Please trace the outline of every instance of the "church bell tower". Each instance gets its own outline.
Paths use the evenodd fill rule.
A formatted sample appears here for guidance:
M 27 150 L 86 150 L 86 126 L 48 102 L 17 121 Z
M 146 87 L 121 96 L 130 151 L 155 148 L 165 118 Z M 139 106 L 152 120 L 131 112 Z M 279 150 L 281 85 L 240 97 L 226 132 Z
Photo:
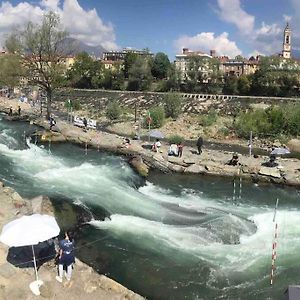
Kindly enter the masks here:
M 287 24 L 284 31 L 284 39 L 283 44 L 282 57 L 288 59 L 292 58 L 291 57 L 291 36 L 292 32 L 291 27 L 290 29 L 288 22 Z

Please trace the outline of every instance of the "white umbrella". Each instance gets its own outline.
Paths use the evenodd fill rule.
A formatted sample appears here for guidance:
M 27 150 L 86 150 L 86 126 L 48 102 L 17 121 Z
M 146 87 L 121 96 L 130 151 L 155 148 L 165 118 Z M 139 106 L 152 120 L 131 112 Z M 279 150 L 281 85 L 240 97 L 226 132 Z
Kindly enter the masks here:
M 281 155 L 290 154 L 290 153 L 289 149 L 285 148 L 274 148 L 271 153 L 273 155 Z
M 13 247 L 27 246 L 31 245 L 32 247 L 33 256 L 36 280 L 30 284 L 30 288 L 34 294 L 38 295 L 40 294 L 39 289 L 43 282 L 38 279 L 37 269 L 35 256 L 34 249 L 33 245 L 37 245 L 39 243 L 59 235 L 60 229 L 54 217 L 47 215 L 33 214 L 35 215 L 25 216 L 10 222 L 3 227 L 2 232 L 0 236 L 0 241 L 8 246 Z

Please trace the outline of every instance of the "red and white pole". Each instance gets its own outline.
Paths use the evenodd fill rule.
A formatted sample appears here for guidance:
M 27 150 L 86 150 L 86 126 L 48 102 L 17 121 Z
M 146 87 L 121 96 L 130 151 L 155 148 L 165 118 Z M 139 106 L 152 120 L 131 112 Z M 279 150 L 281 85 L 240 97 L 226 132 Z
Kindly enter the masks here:
M 278 229 L 278 225 L 279 224 L 275 223 L 274 234 L 272 245 L 272 258 L 271 269 L 270 280 L 270 284 L 273 285 L 273 281 L 275 274 L 276 267 L 275 264 L 277 256 L 277 250 Z M 273 222 L 275 222 L 277 210 L 278 204 L 278 199 L 277 199 L 274 213 Z

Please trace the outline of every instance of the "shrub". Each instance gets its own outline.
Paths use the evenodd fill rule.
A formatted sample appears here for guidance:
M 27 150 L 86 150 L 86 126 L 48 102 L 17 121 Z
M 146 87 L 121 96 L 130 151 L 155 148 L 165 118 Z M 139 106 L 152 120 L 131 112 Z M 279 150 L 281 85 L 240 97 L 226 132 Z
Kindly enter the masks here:
M 71 106 L 74 111 L 79 110 L 80 110 L 81 106 L 80 105 L 80 101 L 76 100 L 71 100 L 71 105 L 67 99 L 64 104 L 64 107 L 70 109 Z
M 179 144 L 183 142 L 184 140 L 184 139 L 182 136 L 178 135 L 173 135 L 171 136 L 170 136 L 168 140 L 169 140 L 170 144 Z
M 204 126 L 202 127 L 207 127 L 212 125 L 216 122 L 217 118 L 217 112 L 213 109 L 212 109 L 207 113 L 209 114 L 200 116 L 199 121 L 199 125 Z
M 165 119 L 165 112 L 163 107 L 161 106 L 156 107 L 152 108 L 149 110 L 152 121 L 150 125 L 152 129 L 153 128 L 158 128 L 162 126 L 163 126 Z M 148 128 L 148 115 L 144 120 L 144 127 L 147 128 Z
M 164 106 L 165 110 L 166 117 L 170 117 L 174 119 L 175 119 L 180 115 L 181 111 L 182 102 L 181 97 L 179 94 L 173 93 L 171 93 L 167 95 L 164 100 L 165 104 Z
M 106 112 L 106 116 L 111 120 L 115 120 L 119 119 L 120 116 L 122 111 L 120 106 L 117 101 L 113 101 L 109 103 Z

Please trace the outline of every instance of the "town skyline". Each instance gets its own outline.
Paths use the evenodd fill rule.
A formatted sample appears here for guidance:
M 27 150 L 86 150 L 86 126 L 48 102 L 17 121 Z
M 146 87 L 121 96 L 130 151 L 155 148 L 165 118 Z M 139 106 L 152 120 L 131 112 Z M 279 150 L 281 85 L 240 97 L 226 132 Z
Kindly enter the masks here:
M 280 53 L 282 49 L 284 27 L 288 21 L 293 31 L 292 40 L 293 50 L 300 50 L 300 40 L 297 28 L 300 23 L 300 4 L 295 0 L 258 1 L 232 0 L 218 0 L 202 1 L 190 0 L 188 4 L 176 0 L 152 1 L 131 1 L 127 3 L 117 0 L 111 3 L 107 0 L 98 1 L 92 0 L 85 1 L 79 0 L 46 0 L 24 1 L 0 1 L 0 29 L 2 46 L 5 38 L 5 34 L 11 30 L 12 26 L 21 25 L 29 21 L 38 22 L 46 11 L 53 10 L 60 14 L 65 29 L 70 32 L 70 36 L 92 46 L 102 45 L 106 50 L 116 50 L 128 47 L 139 49 L 148 48 L 154 53 L 165 52 L 172 61 L 184 47 L 196 51 L 202 51 L 208 53 L 211 49 L 216 50 L 217 55 L 226 55 L 230 57 L 241 55 L 247 57 L 258 54 L 267 55 Z

